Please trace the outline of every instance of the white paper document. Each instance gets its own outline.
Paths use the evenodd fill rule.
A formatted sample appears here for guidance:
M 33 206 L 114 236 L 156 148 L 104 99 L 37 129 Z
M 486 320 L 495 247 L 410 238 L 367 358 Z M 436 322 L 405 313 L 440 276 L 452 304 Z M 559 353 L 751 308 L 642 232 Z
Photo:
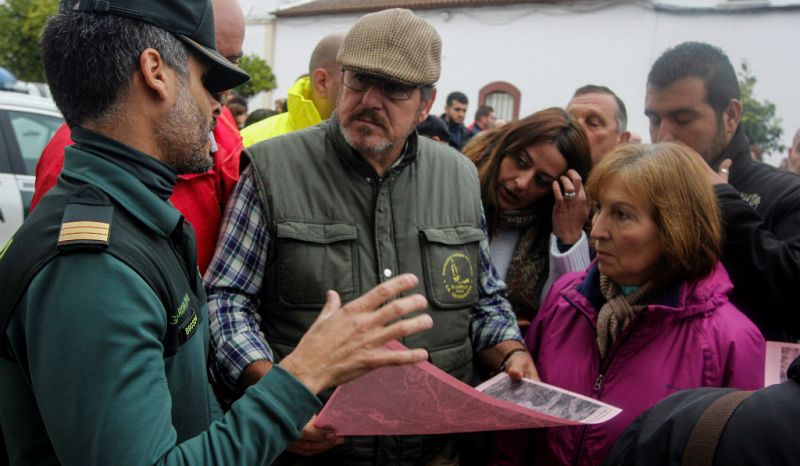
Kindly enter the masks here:
M 789 366 L 800 354 L 800 344 L 796 344 L 783 342 L 768 341 L 767 345 L 765 371 L 765 386 L 781 383 L 787 379 L 786 373 Z
M 527 379 L 517 382 L 512 381 L 506 373 L 501 373 L 475 388 L 497 399 L 508 401 L 532 410 L 558 418 L 588 424 L 593 424 L 605 422 L 620 413 L 621 409 L 582 395 L 540 382 Z

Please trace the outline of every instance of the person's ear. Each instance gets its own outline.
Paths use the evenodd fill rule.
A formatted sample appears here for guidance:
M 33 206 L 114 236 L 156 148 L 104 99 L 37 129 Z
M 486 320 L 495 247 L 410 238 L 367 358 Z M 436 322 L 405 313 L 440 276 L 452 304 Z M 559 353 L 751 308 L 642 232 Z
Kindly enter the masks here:
M 315 90 L 316 95 L 324 99 L 327 99 L 331 90 L 331 77 L 327 70 L 321 67 L 313 70 L 310 77 Z
M 723 123 L 726 134 L 730 137 L 733 136 L 738 128 L 742 113 L 742 103 L 737 99 L 731 99 L 723 114 Z
M 139 61 L 139 69 L 145 86 L 161 99 L 168 100 L 170 91 L 169 81 L 175 77 L 175 73 L 163 59 L 158 51 L 152 48 L 147 48 L 140 54 Z
M 619 144 L 624 144 L 630 142 L 631 132 L 626 130 L 619 134 Z

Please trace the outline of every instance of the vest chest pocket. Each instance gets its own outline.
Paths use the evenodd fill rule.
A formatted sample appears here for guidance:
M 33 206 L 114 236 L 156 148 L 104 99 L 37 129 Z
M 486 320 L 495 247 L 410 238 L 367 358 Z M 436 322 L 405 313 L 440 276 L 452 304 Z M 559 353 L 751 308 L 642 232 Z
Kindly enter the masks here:
M 358 295 L 357 277 L 357 227 L 349 224 L 314 224 L 290 221 L 277 224 L 277 260 L 278 274 L 277 279 L 280 299 L 283 304 L 292 307 L 321 307 L 325 301 L 325 291 L 336 290 L 344 303 L 353 299 Z
M 458 226 L 443 228 L 426 228 L 420 230 L 421 249 L 425 284 L 428 300 L 436 307 L 442 309 L 458 309 L 473 304 L 478 298 L 480 265 L 479 254 L 479 243 L 484 237 L 482 230 L 471 226 Z

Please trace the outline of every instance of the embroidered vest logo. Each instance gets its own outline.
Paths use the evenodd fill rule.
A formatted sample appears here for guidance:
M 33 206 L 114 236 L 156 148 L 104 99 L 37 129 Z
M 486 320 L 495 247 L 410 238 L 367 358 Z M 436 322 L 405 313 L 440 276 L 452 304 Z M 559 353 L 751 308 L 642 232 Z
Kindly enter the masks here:
M 179 322 L 180 318 L 184 315 L 189 306 L 190 300 L 188 293 L 184 295 L 184 296 L 180 305 L 176 311 L 176 313 L 171 317 L 170 322 L 171 325 L 175 325 Z
M 443 265 L 442 270 L 442 276 L 444 280 L 445 288 L 452 298 L 457 299 L 463 299 L 470 295 L 473 286 L 474 268 L 471 260 L 465 253 L 457 252 L 448 256 Z
M 760 204 L 761 200 L 761 196 L 756 193 L 740 193 L 741 198 L 746 202 L 753 208 L 757 208 Z

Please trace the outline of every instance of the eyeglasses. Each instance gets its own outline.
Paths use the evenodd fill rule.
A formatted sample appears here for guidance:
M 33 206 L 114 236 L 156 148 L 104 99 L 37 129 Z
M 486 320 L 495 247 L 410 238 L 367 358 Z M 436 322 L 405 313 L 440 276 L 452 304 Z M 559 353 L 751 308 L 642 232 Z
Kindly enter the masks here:
M 413 93 L 419 86 L 409 85 L 366 74 L 343 69 L 343 84 L 348 88 L 357 92 L 365 92 L 370 89 L 373 85 L 379 85 L 382 95 L 393 100 L 408 100 L 412 97 Z

